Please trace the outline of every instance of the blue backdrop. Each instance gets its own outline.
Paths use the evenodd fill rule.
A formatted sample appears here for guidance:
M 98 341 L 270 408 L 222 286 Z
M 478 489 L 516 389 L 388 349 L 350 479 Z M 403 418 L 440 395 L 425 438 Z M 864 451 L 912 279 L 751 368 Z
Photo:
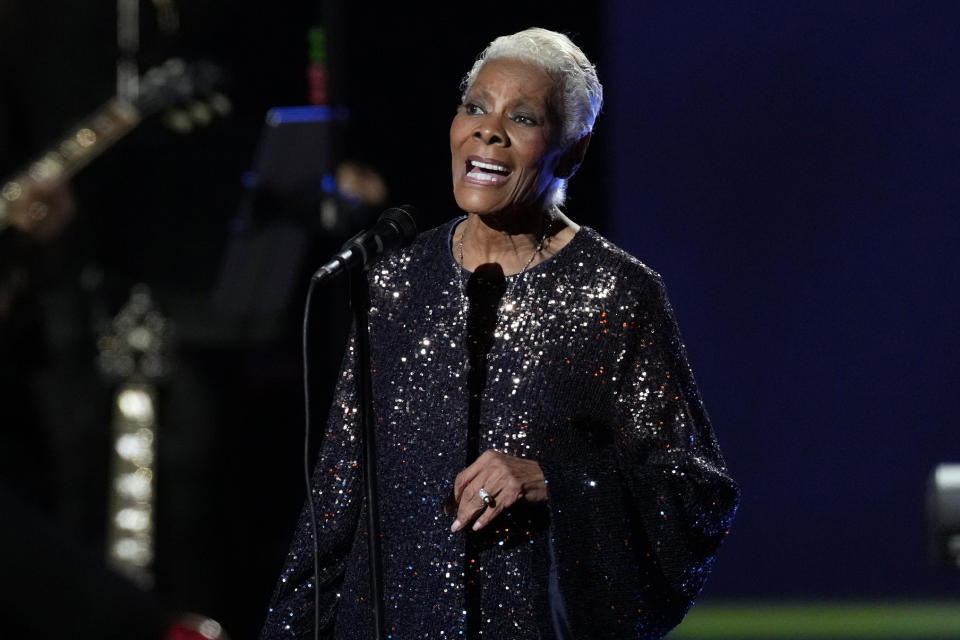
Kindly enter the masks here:
M 615 240 L 664 275 L 683 330 L 688 351 L 731 469 L 743 485 L 744 503 L 705 595 L 715 596 L 955 596 L 960 593 L 960 573 L 939 573 L 928 564 L 923 500 L 927 475 L 938 461 L 960 461 L 960 341 L 957 337 L 960 227 L 957 192 L 960 151 L 960 6 L 956 3 L 805 2 L 801 3 L 663 2 L 615 1 L 608 6 L 603 70 L 607 100 L 597 133 L 607 144 L 609 230 Z

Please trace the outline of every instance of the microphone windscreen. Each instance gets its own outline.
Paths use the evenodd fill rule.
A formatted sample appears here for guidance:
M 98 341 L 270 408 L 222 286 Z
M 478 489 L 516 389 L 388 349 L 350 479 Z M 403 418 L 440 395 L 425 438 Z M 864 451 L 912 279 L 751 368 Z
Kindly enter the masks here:
M 413 240 L 417 234 L 417 228 L 415 217 L 417 210 L 413 205 L 407 204 L 389 208 L 381 215 L 377 227 L 386 222 L 397 234 L 397 246 L 404 246 Z

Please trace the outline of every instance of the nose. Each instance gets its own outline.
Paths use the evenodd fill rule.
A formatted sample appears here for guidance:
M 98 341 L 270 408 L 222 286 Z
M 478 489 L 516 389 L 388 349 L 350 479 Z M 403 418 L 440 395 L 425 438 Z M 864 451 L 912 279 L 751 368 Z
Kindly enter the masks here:
M 478 123 L 473 135 L 477 138 L 482 140 L 485 144 L 496 145 L 505 145 L 507 141 L 507 136 L 500 123 L 499 118 L 492 114 L 483 118 Z

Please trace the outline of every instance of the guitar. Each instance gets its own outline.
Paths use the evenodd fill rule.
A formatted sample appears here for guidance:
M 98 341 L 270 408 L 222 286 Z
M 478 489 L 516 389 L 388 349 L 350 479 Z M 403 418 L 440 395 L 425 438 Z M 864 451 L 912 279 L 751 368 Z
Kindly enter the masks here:
M 33 161 L 21 172 L 0 183 L 0 231 L 12 223 L 11 215 L 21 198 L 27 197 L 32 184 L 67 179 L 74 175 L 136 128 L 140 123 L 157 113 L 166 112 L 165 122 L 170 128 L 182 133 L 211 122 L 216 115 L 225 116 L 229 114 L 231 106 L 229 99 L 217 90 L 223 76 L 218 68 L 208 63 L 188 64 L 178 58 L 172 58 L 148 71 L 139 78 L 139 95 L 134 101 L 119 97 L 111 98 Z

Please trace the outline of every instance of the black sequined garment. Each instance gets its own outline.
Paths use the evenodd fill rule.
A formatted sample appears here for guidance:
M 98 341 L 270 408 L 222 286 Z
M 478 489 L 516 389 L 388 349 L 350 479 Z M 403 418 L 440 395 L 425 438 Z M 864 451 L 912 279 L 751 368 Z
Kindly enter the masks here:
M 560 626 L 573 638 L 659 638 L 679 622 L 703 585 L 713 557 L 737 507 L 738 491 L 727 472 L 686 360 L 674 319 L 658 275 L 585 226 L 555 256 L 516 276 L 462 270 L 449 249 L 454 221 L 420 235 L 411 246 L 382 260 L 370 270 L 373 389 L 380 468 L 386 623 L 391 638 L 485 638 L 511 640 L 556 637 Z M 348 348 L 313 485 L 319 531 L 321 620 L 325 638 L 373 638 L 367 599 L 366 536 L 351 344 Z M 478 452 L 489 448 L 538 461 L 548 482 L 549 499 L 544 505 L 517 504 L 480 532 L 449 532 L 452 519 L 443 510 L 456 476 Z M 262 638 L 310 638 L 313 621 L 313 573 L 309 521 L 302 515 L 263 630 Z M 567 625 L 559 625 L 551 610 L 561 600 Z

